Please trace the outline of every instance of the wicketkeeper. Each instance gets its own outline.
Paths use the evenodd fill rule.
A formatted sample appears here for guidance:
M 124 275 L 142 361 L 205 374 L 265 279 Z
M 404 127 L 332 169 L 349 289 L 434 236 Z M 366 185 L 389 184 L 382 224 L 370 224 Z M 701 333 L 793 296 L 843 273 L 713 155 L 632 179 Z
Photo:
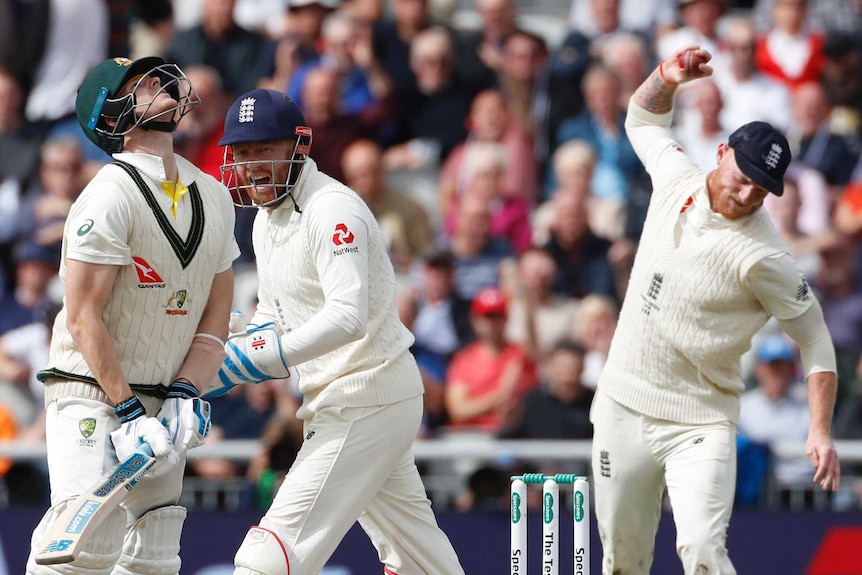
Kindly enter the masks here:
M 228 111 L 222 144 L 227 146 L 223 178 L 238 205 L 258 209 L 253 230 L 253 242 L 259 274 L 259 304 L 247 331 L 227 341 L 227 358 L 220 374 L 225 387 L 288 376 L 288 366 L 296 366 L 304 402 L 297 415 L 304 421 L 305 440 L 269 511 L 248 533 L 235 556 L 236 575 L 317 575 L 357 518 L 374 545 L 386 572 L 391 575 L 458 575 L 464 573 L 448 538 L 438 527 L 410 450 L 422 419 L 424 387 L 415 361 L 408 350 L 414 339 L 399 318 L 395 303 L 395 276 L 375 218 L 357 193 L 318 170 L 310 156 L 312 133 L 295 103 L 280 92 L 256 89 L 238 98 Z

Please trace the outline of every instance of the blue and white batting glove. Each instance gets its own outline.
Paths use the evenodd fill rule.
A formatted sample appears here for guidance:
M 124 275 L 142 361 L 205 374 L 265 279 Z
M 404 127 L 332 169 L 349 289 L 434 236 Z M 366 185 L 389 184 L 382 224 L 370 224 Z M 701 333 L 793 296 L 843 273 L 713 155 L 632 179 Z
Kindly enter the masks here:
M 248 328 L 245 333 L 230 337 L 225 346 L 226 357 L 217 376 L 224 386 L 230 386 L 242 384 L 254 384 L 273 379 L 285 379 L 290 377 L 290 372 L 280 344 L 281 329 L 273 321 L 261 325 Z
M 167 396 L 159 412 L 156 417 L 167 430 L 177 452 L 181 454 L 204 443 L 211 429 L 211 410 L 210 403 L 197 397 L 198 393 L 197 389 L 192 385 L 182 381 L 175 381 L 168 389 Z
M 156 418 L 146 416 L 144 406 L 135 395 L 119 404 L 114 409 L 121 426 L 110 434 L 111 440 L 114 446 L 118 460 L 123 461 L 129 457 L 145 443 L 151 447 L 154 455 L 159 461 L 152 469 L 150 473 L 156 476 L 167 471 L 180 460 L 174 448 L 168 432 Z

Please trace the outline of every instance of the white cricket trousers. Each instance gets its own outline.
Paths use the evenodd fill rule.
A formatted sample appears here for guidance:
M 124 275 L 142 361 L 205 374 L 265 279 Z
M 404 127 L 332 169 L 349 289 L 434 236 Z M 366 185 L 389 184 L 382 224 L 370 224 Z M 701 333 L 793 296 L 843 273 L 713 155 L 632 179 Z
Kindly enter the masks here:
M 595 494 L 595 512 L 603 548 L 602 575 L 648 575 L 653 559 L 654 540 L 660 518 L 663 492 L 667 488 L 677 532 L 677 551 L 687 575 L 736 575 L 726 549 L 726 534 L 731 514 L 735 490 L 736 468 L 736 426 L 728 421 L 701 425 L 681 424 L 649 417 L 626 408 L 599 391 L 596 395 L 591 410 L 594 433 L 592 448 L 592 465 Z
M 276 534 L 284 545 L 288 558 L 290 575 L 317 575 L 357 519 L 375 547 L 386 573 L 394 575 L 463 575 L 463 570 L 448 538 L 438 526 L 415 463 L 411 447 L 419 428 L 423 407 L 422 396 L 390 405 L 354 408 L 325 407 L 304 424 L 305 440 L 294 463 L 260 525 Z
M 118 462 L 110 434 L 120 426 L 112 406 L 96 400 L 71 396 L 60 398 L 46 406 L 46 440 L 52 505 L 83 492 Z M 185 457 L 184 453 L 178 466 L 157 478 L 146 477 L 142 479 L 121 505 L 128 510 L 131 519 L 137 519 L 152 508 L 176 504 L 182 492 Z M 142 397 L 150 417 L 155 415 L 162 401 L 149 397 Z

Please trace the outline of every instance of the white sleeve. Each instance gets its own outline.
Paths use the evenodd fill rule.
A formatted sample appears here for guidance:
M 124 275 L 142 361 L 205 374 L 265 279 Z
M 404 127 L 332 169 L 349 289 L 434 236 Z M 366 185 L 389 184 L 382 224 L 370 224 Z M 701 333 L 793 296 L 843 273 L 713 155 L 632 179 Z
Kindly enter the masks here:
M 113 265 L 127 265 L 131 263 L 132 253 L 127 241 L 131 227 L 131 211 L 123 195 L 109 181 L 99 180 L 87 185 L 71 207 L 65 231 L 66 237 L 66 258 L 91 263 Z
M 806 378 L 813 373 L 822 372 L 830 372 L 837 373 L 837 365 L 834 345 L 823 316 L 822 309 L 818 301 L 812 297 L 812 302 L 808 309 L 801 315 L 792 319 L 780 320 L 780 323 L 787 334 L 796 341 L 800 348 L 800 354 L 804 372 Z
M 366 221 L 367 211 L 358 198 L 339 192 L 324 192 L 316 197 L 304 210 L 308 223 L 308 237 L 325 300 L 323 308 L 304 324 L 281 336 L 282 347 L 290 365 L 296 365 L 315 358 L 361 338 L 366 334 L 368 319 L 368 244 L 370 223 Z
M 704 177 L 703 173 L 687 155 L 675 138 L 671 127 L 673 111 L 663 114 L 652 113 L 635 104 L 634 100 L 630 99 L 625 122 L 626 133 L 632 146 L 652 180 L 654 192 L 667 189 L 681 178 L 689 178 L 700 179 Z
M 228 199 L 225 209 L 228 218 L 227 227 L 230 232 L 226 234 L 224 247 L 217 272 L 221 273 L 231 268 L 234 262 L 241 254 L 235 235 L 235 227 L 236 213 L 232 201 L 230 201 L 230 193 L 221 185 L 224 194 Z
M 793 257 L 787 253 L 782 253 L 778 255 L 765 258 L 753 266 L 747 277 L 748 286 L 761 303 L 768 314 L 781 321 L 799 317 L 811 306 L 815 298 L 803 274 L 799 269 Z

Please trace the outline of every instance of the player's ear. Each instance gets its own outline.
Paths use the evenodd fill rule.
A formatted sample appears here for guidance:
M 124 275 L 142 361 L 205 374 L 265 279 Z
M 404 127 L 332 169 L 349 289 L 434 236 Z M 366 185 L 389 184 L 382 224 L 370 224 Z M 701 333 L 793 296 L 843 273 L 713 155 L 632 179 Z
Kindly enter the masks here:
M 720 163 L 723 157 L 729 153 L 731 149 L 727 143 L 721 143 L 718 147 L 716 154 L 716 164 Z

